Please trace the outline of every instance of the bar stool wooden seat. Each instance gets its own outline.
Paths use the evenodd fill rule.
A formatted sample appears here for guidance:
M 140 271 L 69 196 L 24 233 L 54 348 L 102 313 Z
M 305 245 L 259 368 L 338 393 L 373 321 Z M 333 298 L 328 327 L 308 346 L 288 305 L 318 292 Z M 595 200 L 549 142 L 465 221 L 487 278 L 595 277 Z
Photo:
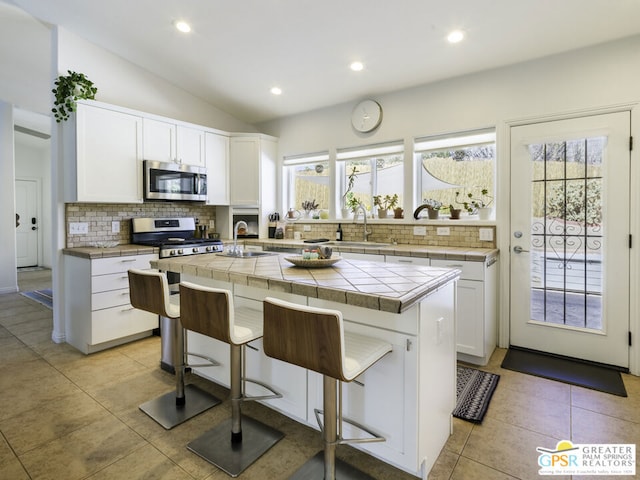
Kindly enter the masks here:
M 165 428 L 170 429 L 220 403 L 220 399 L 194 385 L 186 385 L 184 380 L 186 360 L 185 351 L 184 330 L 180 321 L 180 313 L 179 296 L 170 294 L 167 278 L 164 273 L 148 270 L 130 269 L 128 273 L 130 290 L 130 300 L 133 307 L 153 313 L 172 320 L 171 332 L 161 332 L 174 335 L 174 358 L 176 385 L 176 392 L 169 392 L 155 399 L 149 401 L 139 406 L 141 410 Z M 208 359 L 213 365 L 218 364 L 212 359 Z
M 384 441 L 382 437 L 363 426 L 342 417 L 341 408 L 337 396 L 339 382 L 350 382 L 392 350 L 392 345 L 382 340 L 344 331 L 342 314 L 339 310 L 324 309 L 296 304 L 268 297 L 264 301 L 264 326 L 263 347 L 266 355 L 323 374 L 323 398 L 324 422 L 320 422 L 320 411 L 315 412 L 323 435 L 324 449 L 306 463 L 290 478 L 303 480 L 322 479 L 327 480 L 342 479 L 371 479 L 367 474 L 335 458 L 337 444 Z M 371 438 L 355 439 L 342 439 L 342 421 L 350 423 L 370 434 Z
M 280 394 L 264 383 L 246 378 L 244 374 L 245 355 L 244 350 L 247 343 L 262 337 L 263 333 L 263 319 L 260 311 L 247 308 L 235 308 L 231 291 L 202 286 L 186 282 L 180 282 L 181 318 L 184 328 L 229 344 L 230 348 L 230 396 L 232 411 L 231 418 L 223 422 L 188 444 L 187 448 L 233 477 L 237 476 L 253 463 L 284 436 L 281 432 L 241 414 L 241 405 L 242 401 L 281 398 Z M 245 393 L 245 382 L 254 383 L 273 393 L 267 395 L 247 397 Z

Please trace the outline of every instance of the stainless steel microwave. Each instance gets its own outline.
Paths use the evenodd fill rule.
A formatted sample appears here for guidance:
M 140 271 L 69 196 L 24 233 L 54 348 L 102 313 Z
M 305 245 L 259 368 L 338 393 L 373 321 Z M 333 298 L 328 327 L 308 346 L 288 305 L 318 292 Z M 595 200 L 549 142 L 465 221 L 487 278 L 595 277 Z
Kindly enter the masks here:
M 207 201 L 207 169 L 198 166 L 147 160 L 143 160 L 144 198 L 148 200 L 193 201 Z

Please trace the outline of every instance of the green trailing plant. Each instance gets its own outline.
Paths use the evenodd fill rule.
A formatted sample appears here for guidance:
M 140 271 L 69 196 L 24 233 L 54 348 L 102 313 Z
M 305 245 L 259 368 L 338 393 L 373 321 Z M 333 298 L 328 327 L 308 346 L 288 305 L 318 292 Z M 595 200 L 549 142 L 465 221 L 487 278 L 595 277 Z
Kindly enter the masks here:
M 318 210 L 319 204 L 315 203 L 315 199 L 311 200 L 307 200 L 303 201 L 301 205 L 304 211 L 308 213 L 314 210 Z
M 82 99 L 94 99 L 98 89 L 94 85 L 84 74 L 75 72 L 68 70 L 68 75 L 64 76 L 59 76 L 54 83 L 56 87 L 51 91 L 55 96 L 54 107 L 52 111 L 57 122 L 65 121 L 69 118 L 70 114 L 76 110 L 77 100 Z
M 488 194 L 488 189 L 482 188 L 480 196 L 474 197 L 473 193 L 470 192 L 466 194 L 466 199 L 460 200 L 461 193 L 456 191 L 456 202 L 462 205 L 465 210 L 470 213 L 475 212 L 478 208 L 482 208 L 487 207 L 492 203 L 493 197 Z
M 440 201 L 433 199 L 425 199 L 423 204 L 425 205 L 427 209 L 432 210 L 439 210 L 442 208 L 442 204 Z
M 353 166 L 351 172 L 348 176 L 347 187 L 342 197 L 344 208 L 351 208 L 349 205 L 349 199 L 354 196 L 352 190 L 354 187 L 357 176 L 358 171 L 356 166 Z

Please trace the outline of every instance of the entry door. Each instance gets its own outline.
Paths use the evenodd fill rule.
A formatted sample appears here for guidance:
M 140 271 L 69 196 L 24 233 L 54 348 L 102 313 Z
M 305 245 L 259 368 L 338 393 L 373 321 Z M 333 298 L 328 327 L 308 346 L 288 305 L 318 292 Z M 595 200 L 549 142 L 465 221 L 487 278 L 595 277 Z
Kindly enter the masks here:
M 17 180 L 15 181 L 16 189 L 15 193 L 16 201 L 16 220 L 18 224 L 16 228 L 17 252 L 17 267 L 38 266 L 38 204 L 39 200 L 38 189 L 38 182 L 34 180 Z
M 629 365 L 629 244 L 630 112 L 621 112 L 514 127 L 511 131 L 511 250 L 510 344 L 517 346 L 624 367 Z

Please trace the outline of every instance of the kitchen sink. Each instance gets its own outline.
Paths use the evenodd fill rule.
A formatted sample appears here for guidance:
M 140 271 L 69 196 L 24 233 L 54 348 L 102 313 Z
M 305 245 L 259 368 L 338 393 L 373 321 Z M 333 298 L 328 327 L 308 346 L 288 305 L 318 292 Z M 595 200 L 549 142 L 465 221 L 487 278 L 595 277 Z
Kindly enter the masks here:
M 217 255 L 226 257 L 239 258 L 251 258 L 265 256 L 270 255 L 274 255 L 276 252 L 258 251 L 245 251 L 238 253 L 228 252 L 218 253 Z

